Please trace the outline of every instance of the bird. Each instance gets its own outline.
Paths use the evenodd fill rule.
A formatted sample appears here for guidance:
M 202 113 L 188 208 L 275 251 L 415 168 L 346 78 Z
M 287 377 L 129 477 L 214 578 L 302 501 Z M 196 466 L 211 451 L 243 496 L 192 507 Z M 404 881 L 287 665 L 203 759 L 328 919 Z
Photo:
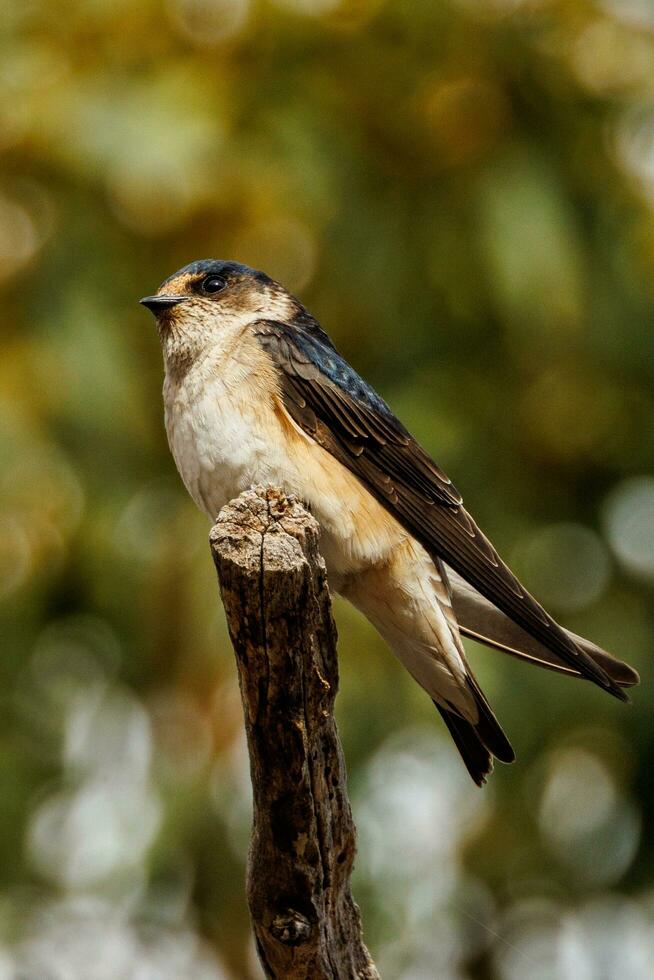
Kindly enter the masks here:
M 164 360 L 164 417 L 169 445 L 183 483 L 198 507 L 213 521 L 227 502 L 254 484 L 274 485 L 302 500 L 320 523 L 322 551 L 330 587 L 360 610 L 436 706 L 475 784 L 484 785 L 495 761 L 514 762 L 514 751 L 468 664 L 462 638 L 466 636 L 534 664 L 591 682 L 623 702 L 629 700 L 624 689 L 639 683 L 637 671 L 589 641 L 561 627 L 518 580 L 467 511 L 454 484 L 373 389 L 345 360 L 321 326 L 296 297 L 265 273 L 234 261 L 207 259 L 192 262 L 164 280 L 157 292 L 139 301 L 155 315 Z

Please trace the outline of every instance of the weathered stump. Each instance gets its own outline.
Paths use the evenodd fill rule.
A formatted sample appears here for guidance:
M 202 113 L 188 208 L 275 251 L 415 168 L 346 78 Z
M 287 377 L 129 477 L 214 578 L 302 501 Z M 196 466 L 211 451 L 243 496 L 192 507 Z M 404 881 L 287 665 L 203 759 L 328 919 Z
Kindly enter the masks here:
M 362 939 L 359 911 L 350 892 L 350 879 L 355 853 L 355 829 L 346 790 L 346 771 L 332 711 L 338 684 L 336 636 L 324 563 L 319 551 L 319 526 L 298 501 L 273 488 L 256 487 L 241 494 L 222 510 L 209 538 L 237 663 L 247 737 L 254 802 L 253 829 L 247 870 L 247 897 L 259 955 L 267 977 L 283 980 L 375 980 L 379 976 Z

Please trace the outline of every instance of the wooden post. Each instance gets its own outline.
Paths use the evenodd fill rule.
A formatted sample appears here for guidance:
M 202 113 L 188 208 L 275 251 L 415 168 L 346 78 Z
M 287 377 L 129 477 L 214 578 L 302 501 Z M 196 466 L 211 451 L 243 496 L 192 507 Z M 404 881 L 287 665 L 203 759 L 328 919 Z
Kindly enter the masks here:
M 333 714 L 338 681 L 336 637 L 324 562 L 319 552 L 319 524 L 298 502 L 277 489 L 258 486 L 247 491 L 223 508 L 209 538 L 237 663 L 247 737 L 254 802 L 253 829 L 247 870 L 247 897 L 259 955 L 267 977 L 277 980 L 379 980 L 379 975 L 362 940 L 359 911 L 350 892 L 350 879 L 355 853 L 355 829 L 346 790 L 346 772 Z

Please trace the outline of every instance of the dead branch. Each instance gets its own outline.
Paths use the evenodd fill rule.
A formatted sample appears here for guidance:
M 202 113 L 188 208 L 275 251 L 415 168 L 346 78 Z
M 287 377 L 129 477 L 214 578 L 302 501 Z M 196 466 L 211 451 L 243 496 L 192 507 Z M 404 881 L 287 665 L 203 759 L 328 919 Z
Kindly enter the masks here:
M 209 538 L 237 663 L 247 736 L 254 801 L 254 817 L 247 875 L 247 896 L 259 955 L 267 976 L 276 980 L 380 980 L 361 936 L 360 914 L 349 889 L 355 850 L 355 828 L 347 795 L 345 765 L 333 715 L 338 679 L 336 634 L 323 559 L 319 552 L 319 525 L 296 500 L 273 488 L 256 487 L 241 494 L 222 510 Z

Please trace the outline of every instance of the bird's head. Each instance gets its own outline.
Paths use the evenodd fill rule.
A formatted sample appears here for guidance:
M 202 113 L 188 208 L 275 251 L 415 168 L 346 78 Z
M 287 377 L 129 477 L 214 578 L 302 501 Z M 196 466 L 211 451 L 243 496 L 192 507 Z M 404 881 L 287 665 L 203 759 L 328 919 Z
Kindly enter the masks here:
M 210 259 L 194 262 L 182 268 L 164 281 L 155 294 L 143 298 L 139 301 L 155 315 L 166 361 L 186 362 L 193 359 L 209 348 L 225 341 L 226 335 L 260 319 L 285 319 L 293 316 L 299 306 L 297 300 L 281 286 L 264 273 L 236 262 Z

